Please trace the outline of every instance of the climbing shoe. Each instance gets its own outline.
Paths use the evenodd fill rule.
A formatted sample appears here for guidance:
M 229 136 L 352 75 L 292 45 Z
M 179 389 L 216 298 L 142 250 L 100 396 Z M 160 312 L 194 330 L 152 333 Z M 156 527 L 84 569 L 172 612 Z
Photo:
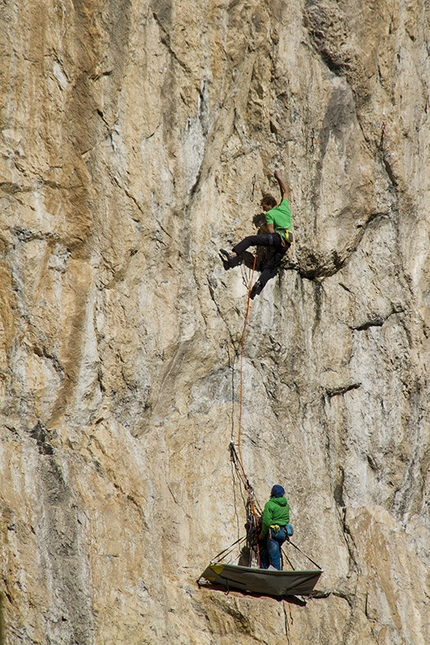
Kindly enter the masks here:
M 254 300 L 255 296 L 260 294 L 263 288 L 263 287 L 259 281 L 256 281 L 253 286 L 250 293 L 250 298 Z
M 232 254 L 227 251 L 223 249 L 220 249 L 219 253 L 224 262 L 225 262 L 230 265 L 233 263 L 237 256 L 233 256 Z

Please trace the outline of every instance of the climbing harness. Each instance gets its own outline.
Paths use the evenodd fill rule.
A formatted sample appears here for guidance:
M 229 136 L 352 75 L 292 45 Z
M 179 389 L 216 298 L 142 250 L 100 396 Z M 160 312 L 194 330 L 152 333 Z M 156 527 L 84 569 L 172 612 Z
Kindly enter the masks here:
M 277 233 L 281 238 L 281 242 L 284 248 L 287 244 L 291 245 L 294 239 L 293 235 L 291 231 L 287 229 L 278 229 L 274 232 Z
M 281 526 L 277 524 L 274 524 L 270 525 L 269 529 L 270 529 L 276 534 L 278 533 L 281 528 L 283 528 L 287 537 L 288 538 L 294 534 L 294 530 L 292 525 L 288 523 L 284 526 Z

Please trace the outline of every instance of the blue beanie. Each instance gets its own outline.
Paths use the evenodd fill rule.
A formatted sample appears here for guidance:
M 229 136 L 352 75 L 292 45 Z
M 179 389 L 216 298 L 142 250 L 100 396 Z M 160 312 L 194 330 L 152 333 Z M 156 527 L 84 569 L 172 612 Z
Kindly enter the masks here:
M 285 490 L 284 492 L 284 488 L 280 485 L 279 486 L 278 484 L 273 486 L 271 492 L 271 496 L 274 497 L 278 498 L 284 496 Z

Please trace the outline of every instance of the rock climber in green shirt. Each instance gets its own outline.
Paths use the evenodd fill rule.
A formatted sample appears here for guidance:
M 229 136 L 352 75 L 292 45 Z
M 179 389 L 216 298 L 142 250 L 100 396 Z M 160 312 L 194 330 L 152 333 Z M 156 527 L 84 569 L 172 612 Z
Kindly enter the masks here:
M 284 495 L 285 493 L 284 488 L 278 484 L 272 487 L 270 499 L 266 503 L 263 511 L 261 529 L 259 539 L 262 542 L 266 541 L 266 548 L 262 550 L 260 560 L 260 567 L 267 570 L 271 564 L 276 569 L 281 570 L 281 546 L 288 537 L 287 528 L 286 528 L 289 523 L 289 505 Z
M 264 195 L 261 204 L 265 213 L 268 234 L 252 235 L 245 238 L 234 247 L 231 252 L 220 248 L 220 253 L 227 267 L 232 266 L 237 258 L 250 246 L 258 246 L 273 247 L 275 253 L 265 265 L 259 278 L 255 283 L 251 292 L 251 299 L 261 292 L 268 280 L 274 277 L 277 273 L 280 262 L 289 248 L 293 238 L 291 232 L 292 222 L 289 199 L 289 190 L 281 176 L 280 171 L 276 170 L 274 175 L 278 182 L 281 193 L 281 203 L 277 207 L 275 198 L 269 194 Z

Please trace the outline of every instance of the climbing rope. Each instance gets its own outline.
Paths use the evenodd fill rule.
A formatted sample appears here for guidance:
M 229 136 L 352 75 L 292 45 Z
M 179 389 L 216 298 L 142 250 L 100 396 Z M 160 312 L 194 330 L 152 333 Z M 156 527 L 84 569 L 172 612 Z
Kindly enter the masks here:
M 245 342 L 249 320 L 251 305 L 251 294 L 258 253 L 254 257 L 250 280 L 248 284 L 247 300 L 239 354 L 239 408 L 237 442 L 237 450 L 234 441 L 234 402 L 235 398 L 234 383 L 234 366 L 229 356 L 229 363 L 232 370 L 232 403 L 233 407 L 230 449 L 231 460 L 248 497 L 246 506 L 247 518 L 247 537 L 241 537 L 228 547 L 219 553 L 211 562 L 220 562 L 230 555 L 236 546 L 245 542 L 257 554 L 258 567 L 260 567 L 260 551 L 258 543 L 259 524 L 262 510 L 255 497 L 254 491 L 246 473 L 241 452 L 241 442 L 243 411 L 243 358 Z M 321 571 L 321 567 L 289 540 L 290 544 L 312 562 Z M 281 547 L 281 558 L 284 556 L 293 571 L 294 566 L 283 549 Z
M 235 541 L 235 542 L 225 549 L 223 550 L 213 558 L 211 562 L 220 562 L 231 554 L 234 550 L 235 546 L 245 541 L 247 539 L 244 537 L 240 537 L 239 539 Z
M 233 442 L 230 442 L 230 449 L 231 459 L 238 475 L 248 496 L 248 500 L 246 504 L 246 543 L 250 550 L 254 552 L 257 562 L 257 566 L 260 567 L 260 551 L 258 541 L 258 536 L 260 529 L 260 524 L 261 508 L 256 499 L 253 488 L 249 481 Z M 251 567 L 251 555 L 248 562 Z
M 232 439 L 230 443 L 230 449 L 231 459 L 248 497 L 246 506 L 247 518 L 247 535 L 246 539 L 249 546 L 256 553 L 258 565 L 260 565 L 260 551 L 258 547 L 258 540 L 259 524 L 261 513 L 261 508 L 256 500 L 253 488 L 250 483 L 244 467 L 241 449 L 241 442 L 243 411 L 243 357 L 245 340 L 248 326 L 251 304 L 251 293 L 257 260 L 258 252 L 254 257 L 248 288 L 246 309 L 240 345 L 239 360 L 239 411 L 237 441 L 237 450 L 234 441 L 234 419 L 232 429 Z M 234 418 L 234 406 L 233 408 L 233 420 Z M 233 407 L 234 405 L 234 395 L 233 397 Z
M 239 372 L 240 376 L 239 389 L 239 411 L 238 434 L 238 442 L 237 442 L 240 461 L 242 462 L 241 447 L 241 433 L 242 427 L 243 405 L 243 353 L 249 318 L 251 299 L 251 293 L 257 258 L 257 254 L 254 257 L 250 281 L 248 287 L 247 302 L 244 322 L 240 346 L 240 355 L 239 359 L 240 361 Z
M 303 555 L 319 569 L 322 571 L 322 568 L 311 558 L 306 554 L 296 545 L 290 540 L 289 539 L 289 543 L 297 550 Z
M 292 563 L 287 554 L 284 548 L 284 545 L 282 545 L 281 548 L 281 561 L 282 563 L 282 559 L 285 558 L 293 571 L 295 568 Z M 281 569 L 283 569 L 283 566 L 281 566 Z
M 256 508 L 254 492 L 245 471 L 241 450 L 242 419 L 243 417 L 243 359 L 244 347 L 248 324 L 251 305 L 251 293 L 255 271 L 258 253 L 254 257 L 250 280 L 248 286 L 247 301 L 244 321 L 240 345 L 239 362 L 239 413 L 238 422 L 237 451 L 233 441 L 231 441 L 230 446 L 231 457 L 241 480 L 248 495 L 249 504 L 256 521 L 260 514 Z
M 259 522 L 262 512 L 261 508 L 256 499 L 253 488 L 246 473 L 241 452 L 241 443 L 243 408 L 243 358 L 245 341 L 249 320 L 251 305 L 251 293 L 258 254 L 255 254 L 250 279 L 248 286 L 247 302 L 240 345 L 239 362 L 239 411 L 237 445 L 237 450 L 233 440 L 230 443 L 230 449 L 231 459 L 238 475 L 248 496 L 247 509 L 250 512 L 247 518 L 248 530 L 247 540 L 252 547 L 256 537 Z M 302 551 L 299 547 L 289 540 L 291 545 L 314 564 L 318 569 L 322 568 Z M 281 551 L 293 570 L 294 568 L 285 551 L 281 550 Z M 232 440 L 234 435 L 234 421 L 233 419 L 232 430 Z M 259 549 L 257 548 L 258 565 L 260 564 L 259 559 Z
M 235 445 L 231 441 L 230 446 L 231 459 L 235 467 L 239 477 L 247 493 L 250 506 L 253 515 L 256 519 L 260 517 L 262 512 L 259 504 L 255 497 L 255 494 L 252 485 L 251 485 L 247 476 L 242 462 L 237 451 Z

